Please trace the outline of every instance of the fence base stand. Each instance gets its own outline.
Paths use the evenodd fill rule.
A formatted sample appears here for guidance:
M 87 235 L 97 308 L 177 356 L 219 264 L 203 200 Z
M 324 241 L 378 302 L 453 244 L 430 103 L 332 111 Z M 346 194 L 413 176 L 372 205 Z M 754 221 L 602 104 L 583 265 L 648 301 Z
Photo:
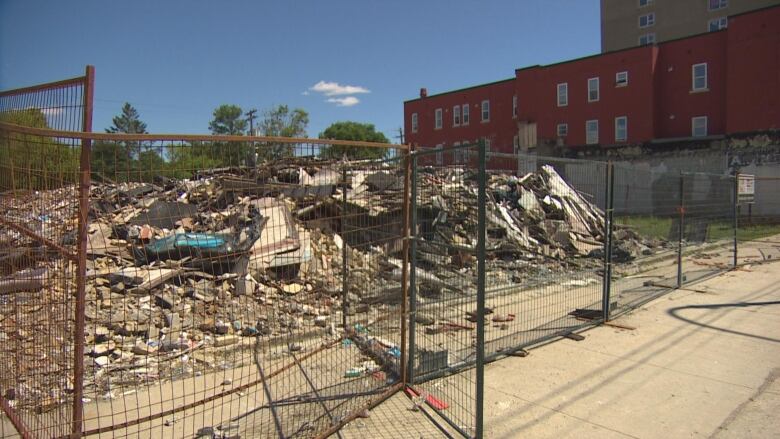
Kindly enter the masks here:
M 581 341 L 585 339 L 585 337 L 581 335 L 574 333 L 565 333 L 567 334 L 563 334 L 562 337 L 576 341 Z

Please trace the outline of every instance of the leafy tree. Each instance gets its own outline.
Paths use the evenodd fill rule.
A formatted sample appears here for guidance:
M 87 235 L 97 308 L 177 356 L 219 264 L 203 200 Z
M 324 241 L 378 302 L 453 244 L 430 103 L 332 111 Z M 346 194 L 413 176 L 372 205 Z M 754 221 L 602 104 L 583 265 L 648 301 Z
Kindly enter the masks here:
M 243 111 L 240 107 L 235 105 L 223 104 L 216 108 L 213 113 L 213 119 L 209 124 L 209 128 L 214 135 L 243 135 L 247 127 L 247 121 L 242 118 Z
M 307 128 L 309 121 L 309 115 L 305 110 L 298 108 L 292 110 L 286 105 L 279 105 L 265 111 L 263 120 L 259 123 L 259 128 L 262 135 L 272 137 L 305 137 Z M 265 159 L 276 159 L 284 157 L 289 157 L 294 155 L 294 148 L 291 144 L 277 143 L 263 145 L 258 151 L 258 156 Z
M 9 132 L 7 136 L 0 136 L 0 175 L 8 176 L 0 179 L 0 191 L 25 189 L 42 190 L 60 187 L 69 184 L 74 184 L 78 181 L 79 159 L 80 149 L 66 143 L 61 143 L 50 137 L 15 133 Z M 49 128 L 45 115 L 40 109 L 26 109 L 0 113 L 0 122 L 39 128 Z
M 235 105 L 223 104 L 216 108 L 213 113 L 213 119 L 209 124 L 209 128 L 214 135 L 226 135 L 243 136 L 247 128 L 247 120 L 243 118 L 243 111 L 240 107 Z M 220 152 L 210 156 L 218 158 L 220 166 L 235 166 L 253 163 L 254 159 L 251 148 L 247 143 L 241 142 L 228 142 L 226 143 L 216 142 L 210 145 Z
M 109 133 L 116 133 L 139 134 L 147 133 L 146 129 L 147 125 L 140 120 L 138 112 L 133 106 L 126 102 L 123 106 L 120 115 L 116 116 L 112 119 L 113 125 L 105 131 Z
M 328 139 L 358 141 L 384 143 L 390 143 L 383 133 L 376 131 L 375 126 L 372 124 L 349 121 L 335 122 L 319 135 L 319 139 Z M 321 156 L 328 158 L 340 158 L 345 156 L 351 159 L 377 159 L 385 156 L 388 150 L 384 148 L 368 147 L 356 147 L 336 144 L 325 148 L 321 152 Z

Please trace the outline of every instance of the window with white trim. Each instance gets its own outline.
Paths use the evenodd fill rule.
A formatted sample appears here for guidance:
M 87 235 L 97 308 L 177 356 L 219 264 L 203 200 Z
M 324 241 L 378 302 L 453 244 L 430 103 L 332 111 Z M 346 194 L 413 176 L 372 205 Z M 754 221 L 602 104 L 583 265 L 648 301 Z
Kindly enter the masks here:
M 519 137 L 518 135 L 514 135 L 513 138 L 513 150 L 515 153 L 518 152 L 519 148 Z
M 728 0 L 708 0 L 708 10 L 712 11 L 722 9 L 728 7 Z
M 597 144 L 599 139 L 598 134 L 598 120 L 587 120 L 586 123 L 586 144 Z
M 443 113 L 441 108 L 439 108 L 435 110 L 435 129 L 441 129 L 443 126 Z
M 639 45 L 647 45 L 654 44 L 656 41 L 656 37 L 655 33 L 646 33 L 648 34 L 641 35 L 639 38 Z
M 708 31 L 712 32 L 727 28 L 728 26 L 728 17 L 721 17 L 719 18 L 711 19 L 708 23 Z
M 460 126 L 461 122 L 461 110 L 459 105 L 457 105 L 453 107 L 453 126 L 458 127 L 456 126 Z
M 627 71 L 624 71 L 616 73 L 616 77 L 615 82 L 616 87 L 620 87 L 628 85 L 628 73 Z
M 566 137 L 568 134 L 568 124 L 566 123 L 561 123 L 557 124 L 557 136 L 560 137 Z
M 568 105 L 568 83 L 558 83 L 557 86 L 557 102 L 559 107 Z
M 481 104 L 481 120 L 482 122 L 486 122 L 490 120 L 490 104 L 489 100 L 483 100 Z
M 489 138 L 483 138 L 486 152 L 490 152 L 491 150 L 491 139 Z
M 625 142 L 627 139 L 627 116 L 615 117 L 615 142 Z
M 436 165 L 441 165 L 443 164 L 443 160 L 444 144 L 437 144 L 436 147 L 435 161 Z
M 639 16 L 639 28 L 644 28 L 653 26 L 655 23 L 655 14 L 656 13 L 652 12 L 651 13 L 645 14 Z
M 692 91 L 700 91 L 707 90 L 708 83 L 707 70 L 707 63 L 701 63 L 699 64 L 694 64 L 692 67 Z
M 517 103 L 517 96 L 515 95 L 513 95 L 512 102 L 512 114 L 513 118 L 516 118 L 518 113 L 517 112 L 518 108 Z
M 653 0 L 638 0 L 639 7 L 645 7 L 653 3 Z
M 469 123 L 469 111 L 470 109 L 468 104 L 463 104 L 462 107 L 462 125 L 468 125 Z
M 597 77 L 588 79 L 588 102 L 594 102 L 599 100 L 599 79 L 600 78 Z
M 693 117 L 691 122 L 692 128 L 692 137 L 703 137 L 707 136 L 708 128 L 708 120 L 707 116 L 699 116 L 697 117 Z
M 411 116 L 411 129 L 412 133 L 417 133 L 418 131 L 418 114 L 414 112 Z

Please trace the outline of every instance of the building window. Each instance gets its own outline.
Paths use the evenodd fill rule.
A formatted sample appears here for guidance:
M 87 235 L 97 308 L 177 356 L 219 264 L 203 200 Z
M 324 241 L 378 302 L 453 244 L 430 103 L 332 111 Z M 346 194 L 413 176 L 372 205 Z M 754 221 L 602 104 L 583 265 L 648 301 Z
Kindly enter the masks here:
M 481 104 L 481 120 L 482 122 L 486 122 L 490 120 L 490 104 L 489 100 L 483 100 Z
M 436 152 L 435 157 L 436 165 L 442 165 L 443 163 L 443 156 L 444 144 L 439 144 L 437 145 L 436 146 Z
M 701 116 L 697 117 L 692 117 L 692 137 L 703 137 L 707 136 L 708 126 L 708 120 L 707 116 Z
M 617 72 L 615 81 L 616 87 L 622 87 L 628 85 L 628 74 L 627 70 L 622 72 Z
M 486 153 L 491 151 L 491 139 L 489 138 L 483 138 Z
M 516 118 L 517 116 L 517 108 L 518 110 L 517 103 L 517 97 L 515 94 L 512 99 L 512 112 L 513 118 Z
M 411 129 L 412 133 L 417 133 L 418 131 L 418 114 L 414 112 L 411 116 Z
M 653 0 L 638 0 L 639 7 L 645 7 L 652 4 L 653 2 Z
M 566 123 L 561 123 L 557 124 L 557 136 L 560 137 L 566 137 L 568 134 L 568 124 Z
M 709 20 L 709 25 L 708 23 L 709 31 L 712 32 L 727 28 L 728 24 L 728 18 L 726 17 L 722 17 L 718 18 Z
M 710 11 L 715 10 L 722 9 L 728 7 L 728 0 L 708 0 L 708 8 Z
M 656 42 L 656 38 L 655 33 L 646 33 L 648 34 L 641 35 L 639 38 L 639 45 L 648 45 L 653 44 Z
M 469 111 L 470 109 L 468 104 L 463 104 L 462 107 L 462 125 L 468 125 L 469 123 Z
M 456 126 L 454 127 L 460 126 L 461 122 L 461 114 L 460 107 L 461 106 L 457 105 L 453 107 L 453 126 Z
M 700 91 L 707 90 L 708 79 L 707 76 L 707 63 L 700 63 L 692 66 L 692 91 Z
M 435 110 L 435 129 L 441 129 L 443 125 L 443 115 L 442 110 L 443 109 L 439 108 Z
M 623 142 L 627 140 L 627 116 L 623 116 L 615 118 L 615 142 Z
M 644 28 L 653 26 L 655 23 L 655 14 L 651 12 L 651 13 L 646 14 L 639 16 L 639 28 Z
M 557 101 L 559 107 L 568 105 L 568 83 L 561 83 L 557 85 Z
M 598 120 L 590 120 L 586 122 L 586 144 L 598 144 Z
M 597 77 L 588 79 L 588 102 L 594 102 L 599 100 L 599 78 Z
M 518 135 L 514 135 L 513 138 L 513 150 L 516 154 L 519 150 L 519 137 Z

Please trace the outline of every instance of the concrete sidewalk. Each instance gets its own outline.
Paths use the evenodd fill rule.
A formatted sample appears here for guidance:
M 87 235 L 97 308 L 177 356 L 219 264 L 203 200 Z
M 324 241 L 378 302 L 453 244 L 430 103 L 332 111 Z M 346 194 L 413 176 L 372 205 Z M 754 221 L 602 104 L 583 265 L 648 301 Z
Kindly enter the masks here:
M 780 265 L 773 263 L 744 268 L 671 293 L 614 322 L 637 328 L 631 331 L 602 325 L 584 333 L 585 340 L 578 342 L 566 339 L 532 350 L 528 357 L 503 359 L 486 366 L 485 412 L 486 437 L 497 438 L 681 438 L 698 437 L 737 438 L 780 438 Z

